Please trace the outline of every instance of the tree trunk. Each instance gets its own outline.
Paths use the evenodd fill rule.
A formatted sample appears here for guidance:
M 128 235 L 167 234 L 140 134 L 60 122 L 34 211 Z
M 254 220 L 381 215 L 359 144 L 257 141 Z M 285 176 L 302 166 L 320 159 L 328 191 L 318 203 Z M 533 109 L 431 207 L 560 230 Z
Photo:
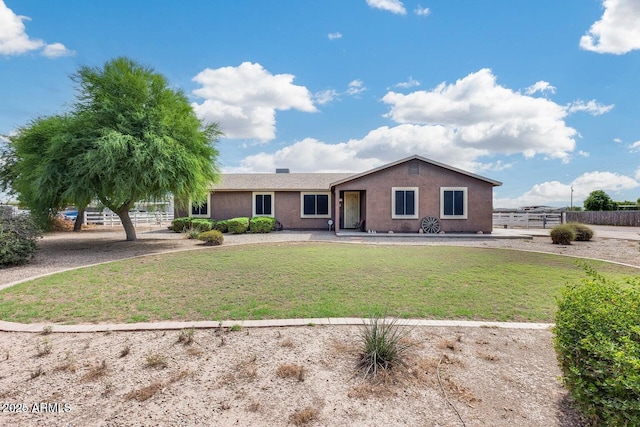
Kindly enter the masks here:
M 120 218 L 126 234 L 126 241 L 137 241 L 136 231 L 134 226 L 129 215 L 129 208 L 126 208 L 116 213 Z
M 85 212 L 85 208 L 84 207 L 78 209 L 76 220 L 75 219 L 73 231 L 76 232 L 80 232 L 82 226 L 84 222 Z

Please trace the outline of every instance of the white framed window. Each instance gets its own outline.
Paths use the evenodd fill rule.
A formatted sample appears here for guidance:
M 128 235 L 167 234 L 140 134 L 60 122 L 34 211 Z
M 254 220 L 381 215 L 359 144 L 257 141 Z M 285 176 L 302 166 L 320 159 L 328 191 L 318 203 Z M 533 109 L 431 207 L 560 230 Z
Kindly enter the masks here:
M 392 219 L 415 219 L 419 218 L 419 212 L 418 208 L 419 204 L 419 187 L 392 187 Z
M 252 203 L 252 216 L 265 216 L 274 217 L 274 206 L 275 196 L 274 192 L 253 192 L 252 195 L 253 202 Z
M 193 203 L 191 203 L 190 214 L 190 216 L 195 217 L 209 217 L 209 209 L 208 207 L 209 203 L 205 202 L 201 204 Z
M 440 219 L 467 219 L 468 206 L 467 208 L 468 200 L 468 191 L 467 187 L 441 187 L 440 192 Z
M 312 192 L 302 192 L 300 196 L 301 200 L 301 218 L 331 218 L 331 192 L 320 192 L 316 193 Z

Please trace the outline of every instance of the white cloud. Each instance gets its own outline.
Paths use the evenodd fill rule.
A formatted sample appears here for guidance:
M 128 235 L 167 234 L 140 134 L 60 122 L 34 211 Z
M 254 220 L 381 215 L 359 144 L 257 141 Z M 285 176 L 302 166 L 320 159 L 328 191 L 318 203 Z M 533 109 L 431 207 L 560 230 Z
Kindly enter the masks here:
M 640 140 L 639 140 L 630 145 L 629 148 L 631 153 L 640 152 Z
M 328 36 L 329 40 L 333 40 L 342 38 L 342 34 L 339 32 L 335 32 L 333 33 L 329 33 Z
M 545 92 L 555 93 L 556 88 L 548 83 L 548 82 L 543 81 L 539 81 L 525 89 L 525 94 L 528 95 L 532 95 L 538 92 L 544 93 Z
M 326 89 L 328 90 L 321 91 L 314 94 L 313 98 L 317 104 L 322 105 L 328 104 L 329 103 L 338 97 L 339 97 L 339 93 L 336 90 L 332 89 Z
M 567 113 L 582 112 L 586 112 L 590 114 L 595 116 L 604 114 L 610 111 L 614 108 L 614 105 L 604 105 L 599 103 L 594 100 L 591 100 L 586 103 L 581 100 L 577 100 L 567 105 Z
M 573 206 L 581 206 L 585 198 L 594 190 L 602 190 L 606 192 L 617 192 L 636 188 L 640 186 L 639 180 L 640 176 L 640 170 L 635 173 L 635 179 L 618 173 L 593 171 L 595 172 L 586 172 L 568 184 L 562 183 L 558 181 L 551 181 L 535 185 L 521 196 L 516 198 L 494 198 L 494 207 L 505 208 L 511 208 L 535 205 L 562 205 L 569 206 L 571 199 L 571 190 L 573 187 Z
M 582 150 L 580 150 L 578 151 L 578 155 L 579 155 L 583 157 L 589 157 L 590 155 L 590 153 Z
M 234 168 L 226 168 L 223 172 L 230 173 L 253 172 L 272 172 L 277 168 L 290 168 L 292 172 L 357 172 L 367 170 L 378 164 L 376 159 L 359 158 L 357 153 L 345 143 L 337 144 L 327 144 L 312 138 L 305 138 L 272 154 L 262 153 L 249 156 L 242 160 L 240 167 Z
M 72 56 L 76 53 L 68 49 L 61 43 L 52 43 L 54 44 L 49 44 L 44 47 L 43 51 L 43 55 L 49 58 L 55 58 L 65 56 Z
M 419 86 L 420 86 L 421 83 L 417 80 L 416 80 L 412 78 L 414 77 L 410 76 L 408 81 L 398 83 L 394 86 L 396 87 L 405 89 L 414 87 Z
M 239 67 L 224 67 L 216 69 L 205 69 L 192 79 L 203 86 L 193 91 L 196 96 L 205 99 L 200 103 L 194 102 L 192 106 L 199 117 L 207 122 L 218 122 L 226 138 L 254 138 L 265 142 L 275 138 L 276 110 L 285 110 L 294 109 L 305 112 L 317 112 L 307 87 L 293 85 L 294 76 L 290 74 L 271 74 L 258 63 L 243 62 Z
M 42 49 L 42 54 L 51 58 L 61 56 L 60 52 L 67 52 L 66 55 L 72 54 L 60 43 L 56 43 L 48 45 L 42 40 L 37 39 L 33 39 L 26 33 L 26 29 L 23 21 L 30 20 L 28 17 L 16 15 L 12 10 L 7 7 L 3 0 L 0 0 L 0 54 L 5 55 L 18 55 Z
M 367 5 L 371 7 L 391 12 L 395 14 L 406 15 L 406 10 L 401 0 L 366 0 Z
M 613 141 L 614 142 L 618 144 L 622 143 L 622 140 L 619 138 L 614 138 Z
M 419 16 L 428 16 L 430 13 L 430 9 L 426 7 L 423 8 L 421 5 L 418 5 L 414 11 L 415 14 Z
M 478 158 L 489 154 L 487 150 L 460 147 L 450 144 L 450 130 L 442 126 L 425 126 L 404 124 L 393 127 L 384 126 L 371 131 L 361 139 L 354 139 L 338 144 L 330 144 L 310 138 L 305 139 L 283 148 L 272 154 L 262 153 L 248 157 L 241 161 L 240 167 L 226 170 L 240 172 L 270 172 L 276 167 L 295 167 L 296 172 L 318 172 L 322 171 L 347 172 L 361 172 L 414 154 L 418 154 L 465 170 L 479 172 L 489 170 L 502 170 L 511 166 L 500 161 L 493 163 L 479 163 Z
M 591 191 L 599 189 L 606 191 L 611 191 L 616 192 L 636 188 L 640 185 L 636 180 L 630 177 L 616 173 L 595 171 L 585 173 L 572 182 L 575 191 L 579 191 L 579 194 L 584 194 L 588 195 Z
M 636 180 L 640 181 L 640 168 L 638 168 L 635 172 L 634 177 Z
M 522 153 L 527 159 L 539 153 L 568 162 L 570 152 L 574 151 L 577 131 L 564 123 L 567 112 L 565 108 L 547 99 L 526 96 L 497 84 L 495 77 L 489 69 L 483 69 L 451 84 L 441 84 L 431 91 L 417 91 L 406 95 L 393 92 L 388 93 L 381 99 L 392 107 L 386 116 L 399 123 L 410 123 L 428 126 L 442 126 L 447 130 L 449 146 L 468 149 L 475 148 L 487 152 L 507 154 Z
M 347 89 L 346 94 L 349 95 L 353 96 L 358 95 L 367 90 L 367 89 L 362 81 L 357 79 L 350 82 Z
M 624 54 L 633 50 L 640 49 L 640 2 L 637 0 L 604 0 L 603 5 L 605 10 L 600 20 L 594 23 L 585 35 L 581 37 L 579 45 L 583 49 L 600 53 Z
M 321 105 L 325 105 L 337 99 L 340 99 L 342 95 L 349 96 L 356 96 L 362 93 L 368 89 L 364 85 L 364 83 L 360 80 L 357 79 L 350 82 L 346 90 L 342 92 L 340 92 L 334 89 L 328 89 L 321 91 L 317 92 L 313 95 L 313 99 L 317 104 Z
M 331 144 L 313 139 L 306 139 L 272 153 L 263 153 L 243 159 L 239 168 L 245 171 L 271 171 L 274 165 L 285 167 L 295 164 L 300 172 L 310 172 L 324 170 L 343 170 L 358 172 L 412 155 L 417 154 L 469 171 L 480 173 L 505 169 L 513 165 L 507 161 L 491 159 L 494 156 L 520 154 L 527 158 L 537 155 L 568 161 L 575 152 L 577 131 L 566 124 L 564 120 L 568 114 L 567 108 L 548 99 L 528 96 L 499 85 L 490 70 L 481 70 L 451 84 L 442 83 L 431 91 L 416 91 L 406 95 L 390 91 L 382 98 L 391 108 L 386 116 L 398 123 L 393 126 L 383 126 L 372 130 L 362 137 L 335 144 Z M 328 101 L 355 91 L 341 93 L 327 91 L 314 95 L 317 103 Z M 357 79 L 350 89 L 363 88 L 363 84 Z M 580 151 L 574 155 L 588 156 L 588 152 Z M 339 165 L 332 166 L 334 156 Z

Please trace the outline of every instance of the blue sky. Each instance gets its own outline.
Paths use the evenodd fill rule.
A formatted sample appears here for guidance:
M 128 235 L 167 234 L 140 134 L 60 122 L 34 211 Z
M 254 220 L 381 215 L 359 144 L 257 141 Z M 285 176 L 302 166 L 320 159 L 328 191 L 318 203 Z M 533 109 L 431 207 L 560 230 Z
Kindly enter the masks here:
M 537 205 L 569 206 L 573 186 L 573 205 L 580 205 L 589 192 L 600 188 L 617 200 L 640 198 L 640 0 L 451 1 L 447 0 L 334 0 L 312 1 L 285 0 L 205 1 L 152 0 L 95 2 L 83 0 L 0 0 L 0 135 L 8 135 L 37 116 L 68 111 L 76 93 L 70 77 L 81 65 L 100 66 L 116 56 L 128 56 L 164 74 L 174 87 L 185 92 L 202 121 L 217 121 L 226 135 L 219 144 L 221 166 L 225 172 L 271 172 L 285 166 L 293 172 L 358 172 L 416 154 L 504 182 L 494 192 L 494 207 Z

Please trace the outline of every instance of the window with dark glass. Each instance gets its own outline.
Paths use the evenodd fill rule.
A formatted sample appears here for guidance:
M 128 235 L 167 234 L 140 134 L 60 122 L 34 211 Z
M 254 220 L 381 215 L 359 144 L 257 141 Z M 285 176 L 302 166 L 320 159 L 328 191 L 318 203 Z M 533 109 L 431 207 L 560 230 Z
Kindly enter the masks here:
M 191 215 L 195 216 L 198 215 L 208 215 L 208 203 L 204 203 L 200 205 L 196 204 L 192 204 L 191 209 Z
M 329 196 L 321 194 L 307 194 L 303 196 L 303 215 L 307 216 L 318 215 L 329 215 Z
M 395 190 L 395 216 L 406 216 L 415 215 L 415 190 Z
M 255 202 L 255 215 L 271 215 L 272 213 L 271 209 L 272 205 L 272 198 L 271 194 L 257 194 Z
M 464 190 L 443 190 L 443 212 L 445 216 L 464 216 Z

